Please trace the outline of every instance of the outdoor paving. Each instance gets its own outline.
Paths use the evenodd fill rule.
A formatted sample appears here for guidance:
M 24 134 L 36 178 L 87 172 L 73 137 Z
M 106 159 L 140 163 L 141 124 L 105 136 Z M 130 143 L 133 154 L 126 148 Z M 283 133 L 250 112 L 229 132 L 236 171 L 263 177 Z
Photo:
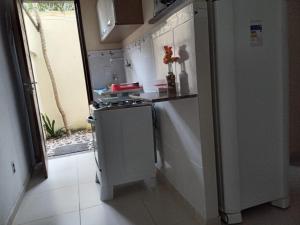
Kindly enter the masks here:
M 47 153 L 49 157 L 63 154 L 59 151 L 65 150 L 64 151 L 67 149 L 62 147 L 72 146 L 76 146 L 86 144 L 86 149 L 81 149 L 81 151 L 92 151 L 93 149 L 93 140 L 92 133 L 89 131 L 79 131 L 69 136 L 64 136 L 60 138 L 56 139 L 50 139 L 46 141 L 46 143 Z M 68 153 L 74 153 L 70 147 L 70 152 Z

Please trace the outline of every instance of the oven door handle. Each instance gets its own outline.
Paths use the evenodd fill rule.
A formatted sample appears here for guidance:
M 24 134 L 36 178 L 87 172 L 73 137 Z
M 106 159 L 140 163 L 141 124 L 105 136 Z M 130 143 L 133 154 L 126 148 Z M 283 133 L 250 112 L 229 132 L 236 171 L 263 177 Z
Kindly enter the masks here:
M 91 116 L 90 115 L 87 119 L 87 122 L 90 124 L 94 125 L 95 123 L 95 119 Z

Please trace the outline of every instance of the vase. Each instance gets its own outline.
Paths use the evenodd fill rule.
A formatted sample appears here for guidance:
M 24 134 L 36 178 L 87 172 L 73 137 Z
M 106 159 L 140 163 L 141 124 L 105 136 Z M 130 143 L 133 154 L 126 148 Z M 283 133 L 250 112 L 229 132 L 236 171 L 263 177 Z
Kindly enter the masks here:
M 190 90 L 189 91 L 189 86 L 188 75 L 186 71 L 185 64 L 183 61 L 180 65 L 181 67 L 181 71 L 178 75 L 179 81 L 179 90 L 180 94 L 185 95 L 185 94 L 189 94 Z
M 168 88 L 168 95 L 176 95 L 176 77 L 174 73 L 173 74 L 172 63 L 169 63 L 168 66 L 169 72 L 168 70 L 168 75 L 166 77 Z

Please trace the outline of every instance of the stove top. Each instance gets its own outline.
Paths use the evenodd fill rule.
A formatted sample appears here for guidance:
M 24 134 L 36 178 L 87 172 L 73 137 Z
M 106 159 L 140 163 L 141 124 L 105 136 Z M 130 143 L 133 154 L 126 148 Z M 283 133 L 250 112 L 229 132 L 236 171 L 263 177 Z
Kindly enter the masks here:
M 93 104 L 95 108 L 100 109 L 106 110 L 113 109 L 126 108 L 131 107 L 135 107 L 139 106 L 148 105 L 148 103 L 145 103 L 143 100 L 139 99 L 132 99 L 128 98 L 126 99 L 122 99 L 111 101 L 104 100 L 102 99 L 98 99 L 98 101 Z

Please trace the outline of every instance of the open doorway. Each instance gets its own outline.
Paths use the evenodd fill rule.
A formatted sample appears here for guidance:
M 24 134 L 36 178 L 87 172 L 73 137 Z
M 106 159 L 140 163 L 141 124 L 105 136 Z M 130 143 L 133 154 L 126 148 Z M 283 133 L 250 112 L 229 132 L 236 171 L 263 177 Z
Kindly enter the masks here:
M 65 155 L 73 153 L 92 150 L 92 136 L 86 119 L 89 113 L 89 86 L 86 78 L 88 77 L 84 57 L 85 53 L 83 47 L 82 38 L 80 35 L 78 11 L 76 11 L 76 2 L 72 1 L 29 1 L 22 2 L 22 11 L 30 57 L 34 79 L 34 83 L 33 87 L 37 94 L 46 147 L 46 152 L 49 157 Z
M 300 100 L 300 76 L 299 78 L 300 70 L 300 30 L 298 29 L 300 24 L 300 2 L 296 0 L 288 0 L 288 17 L 289 33 L 288 37 L 289 45 L 289 89 L 290 111 L 290 159 L 292 165 L 300 167 Z
M 290 161 L 290 173 L 289 180 L 290 188 L 291 208 L 295 210 L 299 210 L 299 204 L 298 204 L 300 197 L 300 190 L 299 186 L 300 176 L 300 76 L 300 33 L 299 29 L 300 21 L 300 2 L 297 0 L 287 0 L 288 10 L 288 26 L 289 30 L 288 33 L 289 67 L 289 139 Z

